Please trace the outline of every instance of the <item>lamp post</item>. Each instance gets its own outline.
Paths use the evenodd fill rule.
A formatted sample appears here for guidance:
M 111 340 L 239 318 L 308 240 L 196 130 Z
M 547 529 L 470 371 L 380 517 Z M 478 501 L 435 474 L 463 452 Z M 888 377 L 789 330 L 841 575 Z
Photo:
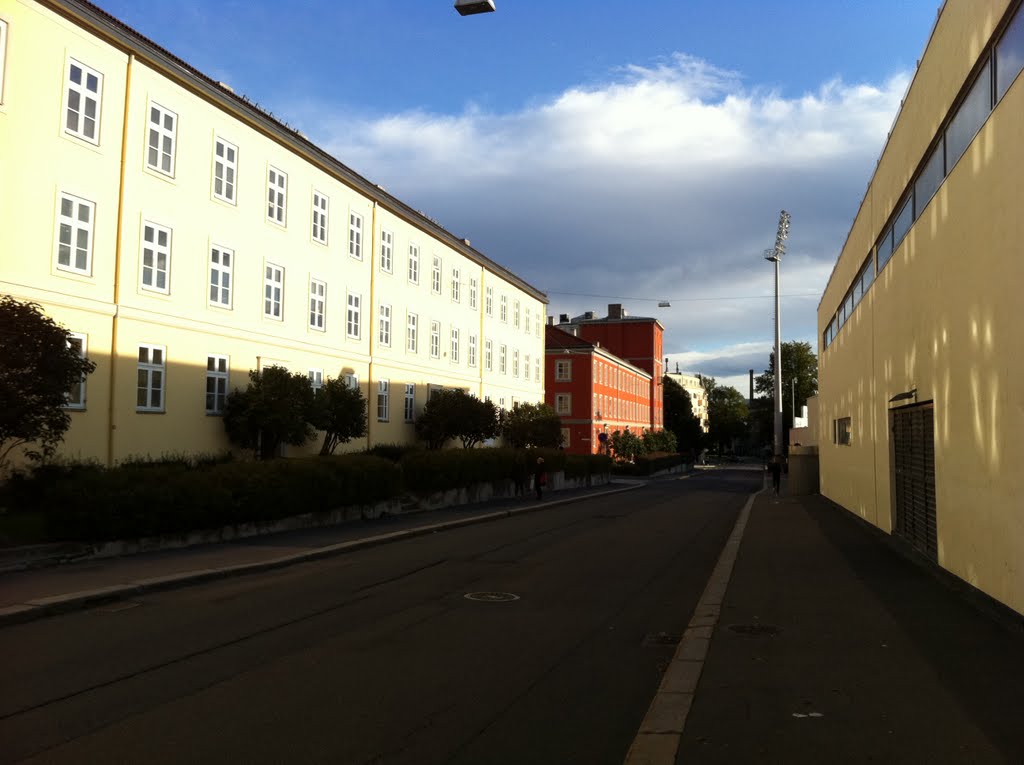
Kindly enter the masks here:
M 781 331 L 780 308 L 780 260 L 785 251 L 785 241 L 788 237 L 790 222 L 790 215 L 787 211 L 781 210 L 774 247 L 764 251 L 764 258 L 775 263 L 775 343 L 774 356 L 775 360 L 774 377 L 774 422 L 773 455 L 781 455 L 783 450 L 782 440 L 783 428 L 782 386 L 781 379 Z

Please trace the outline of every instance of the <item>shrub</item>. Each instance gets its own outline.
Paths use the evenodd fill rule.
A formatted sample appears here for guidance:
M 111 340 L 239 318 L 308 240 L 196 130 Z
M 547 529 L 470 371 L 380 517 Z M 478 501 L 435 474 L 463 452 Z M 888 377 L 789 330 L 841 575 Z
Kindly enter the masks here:
M 612 460 L 608 456 L 596 454 L 582 455 L 571 454 L 566 456 L 564 471 L 566 478 L 576 479 L 605 474 L 611 472 Z

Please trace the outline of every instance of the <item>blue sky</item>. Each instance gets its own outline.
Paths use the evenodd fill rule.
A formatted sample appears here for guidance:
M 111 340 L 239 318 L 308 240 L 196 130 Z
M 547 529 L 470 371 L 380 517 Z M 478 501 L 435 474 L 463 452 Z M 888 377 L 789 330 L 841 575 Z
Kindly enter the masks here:
M 681 0 L 496 0 L 497 13 L 462 18 L 452 9 L 452 0 L 307 0 L 284 3 L 261 0 L 100 0 L 101 7 L 195 66 L 258 102 L 363 174 L 551 295 L 550 313 L 577 313 L 620 301 L 634 314 L 657 315 L 666 327 L 666 354 L 685 369 L 712 374 L 746 392 L 745 369 L 764 370 L 772 341 L 772 270 L 760 252 L 772 245 L 780 208 L 793 214 L 783 276 L 783 338 L 816 342 L 816 306 L 937 14 L 939 0 L 713 1 Z M 670 299 L 672 308 L 657 308 L 657 299 Z

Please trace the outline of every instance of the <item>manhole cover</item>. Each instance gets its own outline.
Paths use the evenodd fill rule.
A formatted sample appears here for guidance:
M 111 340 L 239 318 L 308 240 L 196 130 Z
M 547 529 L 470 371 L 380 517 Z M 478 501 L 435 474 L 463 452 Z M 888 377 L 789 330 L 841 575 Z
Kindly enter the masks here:
M 741 635 L 753 637 L 772 637 L 781 632 L 781 628 L 773 625 L 765 624 L 748 624 L 746 625 L 730 625 L 729 629 L 734 632 Z
M 494 602 L 505 602 L 514 601 L 520 599 L 518 595 L 506 592 L 472 592 L 464 595 L 465 598 L 473 601 Z
M 669 646 L 675 646 L 681 641 L 681 634 L 673 633 L 660 632 L 645 635 L 641 645 L 646 647 Z

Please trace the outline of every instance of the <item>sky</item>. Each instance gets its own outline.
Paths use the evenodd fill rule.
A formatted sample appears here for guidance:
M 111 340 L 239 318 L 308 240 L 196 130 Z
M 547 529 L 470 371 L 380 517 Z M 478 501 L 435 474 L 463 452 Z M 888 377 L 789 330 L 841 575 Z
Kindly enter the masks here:
M 268 0 L 97 0 L 100 6 L 195 67 L 264 107 L 354 169 L 549 295 L 548 314 L 606 313 L 608 303 L 622 303 L 631 315 L 655 316 L 663 323 L 669 368 L 710 375 L 747 393 L 747 370 L 765 371 L 774 340 L 774 269 L 762 252 L 773 246 L 781 209 L 791 213 L 791 229 L 781 267 L 781 339 L 817 343 L 817 306 L 938 13 L 940 0 L 498 0 L 496 13 L 460 17 L 449 0 Z

